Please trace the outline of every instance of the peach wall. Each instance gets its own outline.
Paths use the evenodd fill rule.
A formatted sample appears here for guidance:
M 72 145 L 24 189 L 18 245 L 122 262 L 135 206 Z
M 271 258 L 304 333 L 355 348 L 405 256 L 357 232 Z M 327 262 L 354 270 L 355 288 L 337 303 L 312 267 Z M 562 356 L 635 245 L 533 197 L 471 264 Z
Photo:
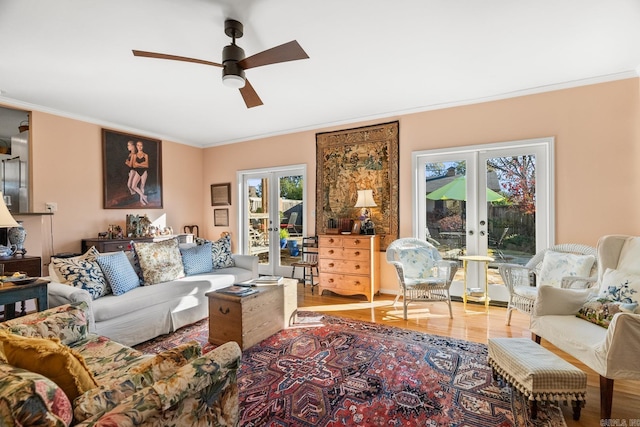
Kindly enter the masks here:
M 551 136 L 555 136 L 556 243 L 573 242 L 595 245 L 600 236 L 611 233 L 640 234 L 640 200 L 635 196 L 640 193 L 640 175 L 636 167 L 640 142 L 640 96 L 639 79 L 635 78 L 502 100 L 289 134 L 223 146 L 201 149 L 163 140 L 164 209 L 102 210 L 102 155 L 100 126 L 36 111 L 32 114 L 33 174 L 33 210 L 44 210 L 44 202 L 58 202 L 59 211 L 53 218 L 54 249 L 48 249 L 49 236 L 43 236 L 43 256 L 53 252 L 79 251 L 81 239 L 95 236 L 111 223 L 124 225 L 126 213 L 147 214 L 152 220 L 166 213 L 167 223 L 179 231 L 187 224 L 199 224 L 202 237 L 215 238 L 223 231 L 231 231 L 236 243 L 238 207 L 236 174 L 238 170 L 307 164 L 307 203 L 305 217 L 311 219 L 307 232 L 314 233 L 315 189 L 315 133 L 395 120 L 400 120 L 400 236 L 411 235 L 411 155 L 413 151 Z M 233 182 L 230 227 L 213 227 L 213 208 L 210 204 L 210 183 Z M 392 273 L 383 261 L 383 282 L 395 283 Z
M 124 227 L 126 214 L 147 214 L 152 221 L 166 214 L 166 224 L 173 227 L 175 232 L 181 232 L 185 224 L 202 224 L 204 202 L 202 149 L 166 141 L 162 141 L 163 177 L 163 209 L 103 209 L 102 174 L 102 128 L 97 125 L 40 112 L 33 111 L 31 122 L 33 186 L 32 199 L 33 211 L 44 211 L 45 202 L 58 202 L 58 211 L 53 217 L 54 246 L 51 250 L 49 235 L 42 236 L 45 241 L 43 253 L 45 259 L 50 253 L 80 251 L 80 239 L 97 237 L 97 233 L 106 230 L 109 224 L 117 224 Z
M 640 234 L 640 201 L 635 195 L 640 193 L 640 175 L 637 171 L 640 120 L 639 79 L 635 78 L 484 103 L 387 118 L 376 123 L 398 119 L 400 123 L 400 237 L 411 236 L 411 153 L 417 151 L 551 136 L 555 137 L 555 183 L 556 243 L 574 242 L 595 245 L 600 236 L 613 233 Z M 272 137 L 204 150 L 206 163 L 218 165 L 204 173 L 208 183 L 234 178 L 237 170 L 297 163 L 307 163 L 310 181 L 315 180 L 315 134 L 335 129 L 325 128 L 316 130 Z M 381 258 L 382 289 L 395 289 L 395 274 Z M 309 197 L 304 217 L 314 219 L 315 201 L 314 183 L 309 182 L 307 188 Z M 370 121 L 338 127 L 344 129 L 374 123 Z M 235 218 L 229 231 L 238 229 Z M 231 211 L 237 216 L 235 203 Z

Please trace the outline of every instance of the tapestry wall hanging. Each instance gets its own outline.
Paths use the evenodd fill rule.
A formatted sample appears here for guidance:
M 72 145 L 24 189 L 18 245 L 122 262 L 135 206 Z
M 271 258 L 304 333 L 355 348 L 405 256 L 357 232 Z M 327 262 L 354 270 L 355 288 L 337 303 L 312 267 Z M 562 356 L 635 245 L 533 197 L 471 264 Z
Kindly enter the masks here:
M 357 190 L 371 189 L 376 206 L 369 209 L 371 219 L 375 226 L 375 234 L 380 235 L 380 246 L 383 251 L 399 234 L 398 211 L 399 202 L 398 191 L 398 181 L 399 121 L 352 129 L 316 134 L 317 179 L 316 184 L 316 233 L 325 235 L 332 225 L 347 220 L 359 221 L 361 209 L 354 207 L 357 200 Z
M 103 128 L 103 185 L 104 209 L 157 208 L 163 208 L 162 191 L 162 176 L 161 141 L 109 130 Z

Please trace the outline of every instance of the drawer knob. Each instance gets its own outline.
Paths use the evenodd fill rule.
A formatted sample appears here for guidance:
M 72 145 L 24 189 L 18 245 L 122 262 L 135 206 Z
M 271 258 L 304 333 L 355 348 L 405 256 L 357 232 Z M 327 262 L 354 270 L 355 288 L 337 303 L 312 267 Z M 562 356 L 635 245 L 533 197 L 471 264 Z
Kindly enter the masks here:
M 332 238 L 330 238 L 329 241 L 330 243 L 334 243 L 334 239 Z
M 117 247 L 118 249 L 122 249 L 125 247 L 122 245 L 118 245 Z
M 355 265 L 355 269 L 357 270 L 360 269 L 360 265 Z
M 334 278 L 333 280 L 332 278 L 328 280 L 329 283 L 333 283 L 334 282 Z
M 332 249 L 328 251 L 329 254 L 333 254 L 334 253 L 334 249 L 333 251 Z
M 329 263 L 329 265 L 328 263 L 329 267 L 334 267 L 335 266 L 334 263 Z
M 360 254 L 359 250 L 358 252 L 357 250 L 355 253 L 355 256 L 359 256 Z
M 220 305 L 219 310 L 223 315 L 229 314 L 230 310 L 228 306 L 224 311 L 223 309 Z
M 355 281 L 354 284 L 355 285 L 360 285 L 360 282 L 359 281 Z
M 354 242 L 356 244 L 360 244 L 361 242 L 361 240 L 359 239 L 355 239 Z

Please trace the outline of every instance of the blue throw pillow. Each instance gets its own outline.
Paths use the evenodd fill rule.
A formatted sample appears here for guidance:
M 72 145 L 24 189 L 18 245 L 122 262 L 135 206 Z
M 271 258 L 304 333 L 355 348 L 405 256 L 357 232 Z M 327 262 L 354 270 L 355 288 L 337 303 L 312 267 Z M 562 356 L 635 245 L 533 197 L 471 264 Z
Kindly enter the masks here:
M 140 282 L 139 278 L 125 253 L 121 251 L 114 254 L 98 256 L 97 261 L 105 277 L 111 288 L 114 295 L 121 295 L 139 286 Z
M 192 246 L 187 248 L 180 248 L 185 274 L 188 276 L 196 274 L 210 272 L 213 270 L 212 253 L 212 242 L 207 242 L 201 245 Z

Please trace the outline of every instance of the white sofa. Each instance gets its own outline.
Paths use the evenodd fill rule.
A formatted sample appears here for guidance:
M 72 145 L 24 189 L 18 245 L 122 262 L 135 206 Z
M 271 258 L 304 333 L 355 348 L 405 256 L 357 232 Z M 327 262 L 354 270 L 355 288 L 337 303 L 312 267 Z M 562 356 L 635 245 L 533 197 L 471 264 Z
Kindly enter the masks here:
M 640 279 L 640 237 L 618 236 L 604 236 L 598 243 L 597 248 L 599 272 L 598 277 L 599 288 L 580 290 L 555 288 L 550 286 L 541 286 L 532 313 L 530 328 L 533 338 L 539 343 L 542 338 L 582 362 L 600 375 L 601 409 L 601 419 L 611 419 L 613 384 L 615 379 L 640 380 L 640 315 L 632 312 L 619 312 L 614 314 L 607 328 L 575 316 L 585 303 L 611 284 L 608 279 L 613 272 L 624 272 L 624 280 L 619 279 L 616 283 L 627 280 L 638 290 Z M 640 291 L 631 296 L 637 300 L 640 296 Z
M 182 327 L 208 317 L 208 300 L 205 293 L 258 277 L 258 260 L 257 256 L 231 254 L 236 266 L 213 270 L 207 273 L 198 274 L 148 286 L 139 286 L 121 295 L 108 294 L 94 300 L 86 290 L 56 281 L 56 276 L 50 267 L 50 282 L 48 286 L 49 307 L 53 307 L 83 301 L 88 305 L 89 328 L 90 332 L 107 337 L 124 345 L 131 346 L 174 331 Z

